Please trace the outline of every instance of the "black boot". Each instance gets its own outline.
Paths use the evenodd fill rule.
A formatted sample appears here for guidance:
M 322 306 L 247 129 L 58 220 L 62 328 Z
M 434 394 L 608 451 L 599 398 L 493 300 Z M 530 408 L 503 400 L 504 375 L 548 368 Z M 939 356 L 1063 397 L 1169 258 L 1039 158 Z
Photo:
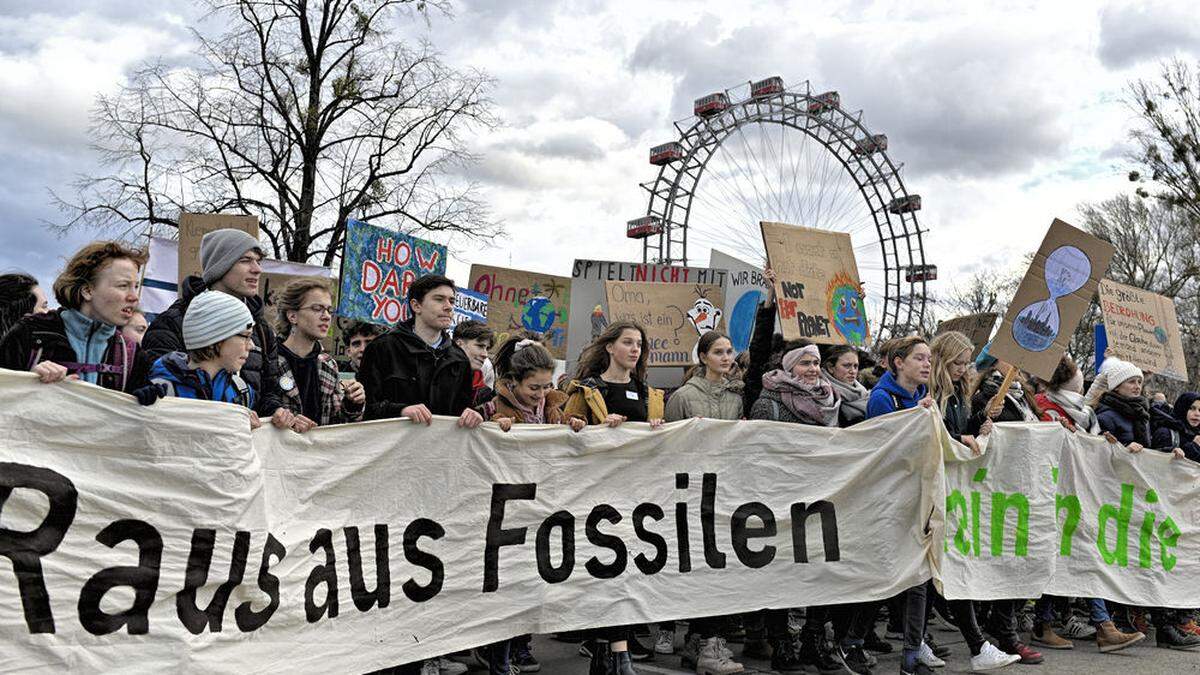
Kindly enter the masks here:
M 622 651 L 620 652 L 611 652 L 610 656 L 612 672 L 613 675 L 639 675 L 633 665 L 629 651 Z
M 804 673 L 804 667 L 799 657 L 799 650 L 795 640 L 790 638 L 771 640 L 772 653 L 771 660 L 771 669 L 781 673 Z
M 612 664 L 611 651 L 607 642 L 591 641 L 590 646 L 591 655 L 589 667 L 589 675 L 615 675 L 615 671 Z

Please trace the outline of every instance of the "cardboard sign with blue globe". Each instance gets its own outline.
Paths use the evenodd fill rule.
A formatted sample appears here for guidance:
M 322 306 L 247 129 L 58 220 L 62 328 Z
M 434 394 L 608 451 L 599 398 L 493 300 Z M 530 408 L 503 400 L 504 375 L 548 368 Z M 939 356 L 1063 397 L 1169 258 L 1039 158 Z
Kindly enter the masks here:
M 545 345 L 556 359 L 566 359 L 571 279 L 529 271 L 472 264 L 469 289 L 487 297 L 487 323 L 495 331 L 498 344 L 514 333 L 524 330 L 541 334 Z

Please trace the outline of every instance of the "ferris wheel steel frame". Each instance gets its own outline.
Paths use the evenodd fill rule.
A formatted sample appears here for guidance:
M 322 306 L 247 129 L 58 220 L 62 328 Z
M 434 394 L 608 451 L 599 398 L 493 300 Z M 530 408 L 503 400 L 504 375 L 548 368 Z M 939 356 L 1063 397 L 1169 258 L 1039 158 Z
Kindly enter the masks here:
M 887 209 L 894 200 L 910 196 L 899 174 L 904 164 L 895 164 L 884 149 L 868 152 L 856 152 L 859 142 L 874 136 L 862 122 L 862 111 L 850 114 L 815 97 L 806 81 L 802 92 L 787 90 L 766 96 L 735 99 L 727 89 L 728 109 L 708 117 L 693 117 L 674 123 L 684 155 L 682 160 L 661 165 L 656 180 L 640 184 L 650 194 L 646 215 L 660 218 L 662 232 L 643 239 L 643 263 L 688 264 L 687 235 L 693 199 L 708 164 L 731 133 L 741 126 L 757 123 L 778 123 L 803 133 L 834 155 L 856 185 L 873 219 L 882 255 L 884 275 L 882 313 L 873 332 L 878 340 L 920 329 L 925 315 L 927 280 L 921 277 L 913 281 L 905 281 L 905 271 L 926 266 L 922 235 L 915 211 L 894 214 Z M 879 289 L 866 288 L 869 295 L 881 293 Z M 810 105 L 820 105 L 819 112 L 810 112 Z

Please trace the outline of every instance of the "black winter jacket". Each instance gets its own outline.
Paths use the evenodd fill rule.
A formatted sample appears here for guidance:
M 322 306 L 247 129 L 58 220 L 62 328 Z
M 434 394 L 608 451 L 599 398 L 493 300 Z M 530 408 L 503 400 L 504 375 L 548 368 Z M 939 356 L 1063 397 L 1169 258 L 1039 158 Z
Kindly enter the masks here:
M 955 392 L 947 400 L 944 412 L 944 423 L 948 433 L 955 440 L 961 442 L 963 435 L 970 435 L 967 430 L 970 426 L 970 416 L 966 400 L 966 394 L 960 382 L 954 384 Z
M 273 415 L 276 409 L 286 406 L 278 384 L 277 361 L 277 338 L 269 323 L 263 316 L 263 300 L 256 296 L 245 300 L 255 322 L 253 333 L 253 347 L 239 375 L 259 394 L 254 410 L 261 416 L 266 417 Z M 182 325 L 184 314 L 194 297 L 208 289 L 200 277 L 190 276 L 182 282 L 180 297 L 166 310 L 158 315 L 150 325 L 142 341 L 140 357 L 144 362 L 146 372 L 154 361 L 168 353 L 185 351 L 182 334 Z
M 364 387 L 367 401 L 365 420 L 400 417 L 402 409 L 411 405 L 425 404 L 433 414 L 457 416 L 472 405 L 474 399 L 472 367 L 466 354 L 448 338 L 443 340 L 443 346 L 435 350 L 414 333 L 412 319 L 370 342 L 364 354 L 357 377 Z
M 78 358 L 67 336 L 64 322 L 59 314 L 60 309 L 41 314 L 31 314 L 24 317 L 7 332 L 0 341 L 0 367 L 21 371 L 28 371 L 37 363 L 47 361 L 63 364 L 77 362 Z M 119 328 L 109 340 L 102 361 L 106 371 L 98 374 L 97 383 L 107 389 L 132 393 L 140 381 L 145 380 L 148 364 L 142 361 L 136 345 L 125 339 Z

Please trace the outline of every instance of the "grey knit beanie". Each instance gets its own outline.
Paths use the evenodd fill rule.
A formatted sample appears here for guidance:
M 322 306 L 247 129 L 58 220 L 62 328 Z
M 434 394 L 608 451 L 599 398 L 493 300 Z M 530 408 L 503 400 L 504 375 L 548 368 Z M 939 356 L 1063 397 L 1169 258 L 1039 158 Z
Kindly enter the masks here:
M 224 276 L 247 251 L 256 250 L 261 256 L 262 252 L 259 243 L 255 237 L 241 230 L 230 228 L 211 231 L 202 237 L 200 249 L 200 260 L 202 268 L 202 279 L 206 285 L 210 285 Z
M 218 343 L 252 327 L 254 320 L 244 301 L 231 295 L 217 291 L 204 291 L 193 298 L 185 313 L 182 329 L 185 350 L 192 351 Z

